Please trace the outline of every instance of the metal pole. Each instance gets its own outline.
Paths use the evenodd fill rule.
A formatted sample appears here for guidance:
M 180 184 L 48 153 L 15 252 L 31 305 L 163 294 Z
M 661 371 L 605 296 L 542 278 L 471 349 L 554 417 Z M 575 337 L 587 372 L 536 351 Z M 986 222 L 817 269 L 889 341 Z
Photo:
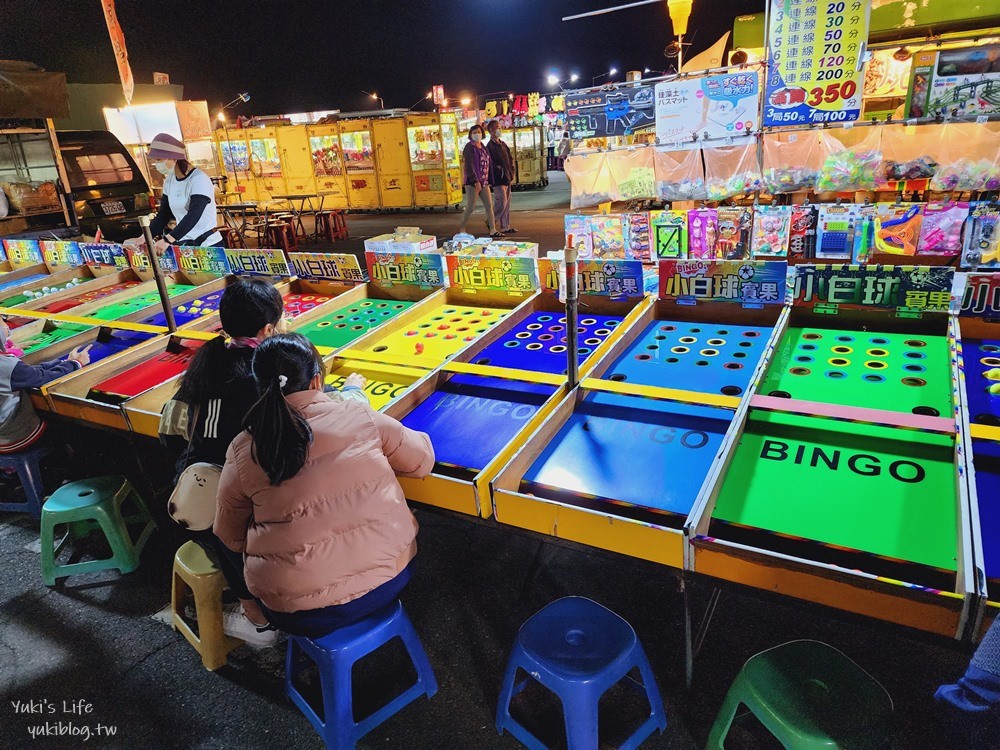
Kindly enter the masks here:
M 565 249 L 566 283 L 566 336 L 568 359 L 568 367 L 567 371 L 568 387 L 571 389 L 576 387 L 579 379 L 578 368 L 578 300 L 577 269 L 578 250 L 574 247 L 569 247 Z
M 165 316 L 168 329 L 172 333 L 176 331 L 177 327 L 162 271 L 154 249 L 154 242 L 150 228 L 150 218 L 148 214 L 138 218 L 142 229 L 146 244 L 146 253 L 151 266 Z
M 683 63 L 683 41 L 684 35 L 678 35 L 678 52 L 677 73 L 680 74 L 682 73 Z

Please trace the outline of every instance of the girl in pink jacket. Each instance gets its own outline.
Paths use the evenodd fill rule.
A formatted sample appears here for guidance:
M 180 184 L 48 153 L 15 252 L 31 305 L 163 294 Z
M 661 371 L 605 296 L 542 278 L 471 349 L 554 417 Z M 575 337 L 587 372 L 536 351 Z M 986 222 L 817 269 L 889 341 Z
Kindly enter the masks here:
M 368 404 L 352 400 L 331 401 L 323 392 L 324 367 L 316 349 L 303 335 L 275 335 L 257 346 L 251 369 L 261 397 L 246 416 L 246 429 L 230 444 L 220 482 L 214 533 L 232 550 L 243 553 L 246 583 L 272 625 L 295 636 L 320 637 L 357 620 L 394 601 L 410 578 L 410 563 L 416 552 L 417 524 L 395 475 L 423 478 L 433 467 L 434 455 L 429 437 L 371 409 Z

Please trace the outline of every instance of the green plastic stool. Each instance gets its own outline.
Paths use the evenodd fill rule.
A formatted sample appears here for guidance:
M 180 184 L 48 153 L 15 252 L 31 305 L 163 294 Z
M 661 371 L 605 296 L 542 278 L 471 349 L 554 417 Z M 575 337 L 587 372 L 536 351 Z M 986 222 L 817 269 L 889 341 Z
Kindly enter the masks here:
M 77 481 L 62 486 L 48 498 L 41 511 L 41 571 L 45 585 L 54 586 L 57 578 L 107 569 L 117 569 L 123 573 L 133 572 L 138 566 L 140 553 L 155 526 L 142 499 L 128 480 L 120 476 L 109 476 Z M 110 558 L 63 565 L 58 565 L 54 562 L 69 540 L 85 537 L 94 530 L 100 530 L 108 540 L 113 554 Z M 145 525 L 134 543 L 127 525 L 141 522 Z M 59 543 L 55 543 L 55 526 L 66 524 L 69 530 Z M 125 502 L 131 498 L 136 506 L 131 515 L 123 515 Z
M 892 700 L 884 688 L 859 666 L 839 651 L 821 642 L 800 639 L 754 655 L 746 662 L 730 689 L 711 731 L 707 745 L 708 750 L 721 750 L 740 704 L 744 704 L 783 746 L 792 750 L 878 748 L 888 740 L 893 707 Z

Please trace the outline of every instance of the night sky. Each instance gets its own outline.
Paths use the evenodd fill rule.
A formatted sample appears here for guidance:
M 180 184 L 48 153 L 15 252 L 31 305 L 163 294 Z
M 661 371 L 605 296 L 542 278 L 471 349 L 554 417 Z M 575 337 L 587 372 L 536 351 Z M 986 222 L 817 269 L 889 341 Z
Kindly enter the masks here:
M 613 66 L 619 70 L 618 81 L 628 69 L 666 69 L 670 64 L 661 52 L 670 39 L 671 30 L 665 2 L 562 23 L 561 16 L 623 4 L 624 0 L 175 0 L 117 0 L 117 13 L 125 35 L 136 83 L 151 83 L 153 70 L 169 73 L 172 83 L 182 84 L 187 99 L 206 99 L 213 110 L 246 89 L 252 101 L 234 111 L 240 114 L 270 114 L 325 109 L 371 109 L 375 103 L 361 91 L 377 91 L 387 107 L 410 107 L 428 92 L 432 84 L 444 84 L 449 99 L 510 90 L 525 92 L 550 90 L 545 78 L 552 72 L 564 78 L 577 71 L 581 85 Z M 49 70 L 66 72 L 71 83 L 118 82 L 118 76 L 99 0 L 5 0 L 0 33 L 0 57 L 32 61 Z M 688 36 L 695 32 L 689 55 L 701 51 L 731 27 L 736 15 L 761 11 L 765 0 L 695 0 Z

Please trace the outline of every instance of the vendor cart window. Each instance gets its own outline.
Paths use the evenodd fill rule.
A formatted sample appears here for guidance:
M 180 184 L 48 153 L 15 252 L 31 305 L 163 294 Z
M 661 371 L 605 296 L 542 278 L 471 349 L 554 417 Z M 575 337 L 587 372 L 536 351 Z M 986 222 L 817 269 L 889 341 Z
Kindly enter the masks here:
M 430 169 L 440 169 L 443 165 L 441 145 L 440 128 L 436 126 L 428 126 L 422 127 L 408 127 L 408 140 L 411 163 L 414 171 Z
M 259 178 L 282 177 L 281 164 L 278 151 L 277 140 L 272 138 L 249 140 L 254 172 Z
M 442 133 L 442 142 L 445 162 L 448 167 L 457 167 L 459 164 L 459 152 L 457 144 L 458 140 L 457 135 L 457 128 L 455 124 L 451 124 L 443 123 L 441 127 Z
M 88 153 L 82 149 L 79 151 L 63 152 L 70 185 L 73 190 L 90 188 L 95 186 L 126 183 L 133 180 L 133 169 L 123 153 Z
M 230 173 L 241 172 L 247 172 L 249 168 L 249 162 L 247 144 L 243 142 L 224 141 L 221 143 L 222 149 L 222 155 L 225 171 Z
M 374 167 L 370 133 L 367 131 L 343 132 L 341 138 L 343 158 L 348 172 L 374 172 Z
M 315 174 L 319 176 L 341 176 L 343 171 L 339 140 L 336 135 L 310 136 L 310 148 Z

